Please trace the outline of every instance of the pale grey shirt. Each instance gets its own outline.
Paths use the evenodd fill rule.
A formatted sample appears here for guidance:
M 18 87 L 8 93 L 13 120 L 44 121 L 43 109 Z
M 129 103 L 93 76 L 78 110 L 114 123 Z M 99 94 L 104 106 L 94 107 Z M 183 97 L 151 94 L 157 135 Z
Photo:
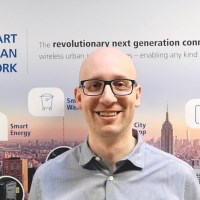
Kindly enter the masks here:
M 116 169 L 114 173 L 110 173 L 108 168 L 101 158 L 100 158 L 93 153 L 88 146 L 87 141 L 74 148 L 47 162 L 37 169 L 36 173 L 33 180 L 29 198 L 29 200 L 200 200 L 200 187 L 196 176 L 191 166 L 179 159 L 173 156 L 151 146 L 144 142 L 139 138 L 135 147 L 131 153 L 123 159 L 116 163 Z

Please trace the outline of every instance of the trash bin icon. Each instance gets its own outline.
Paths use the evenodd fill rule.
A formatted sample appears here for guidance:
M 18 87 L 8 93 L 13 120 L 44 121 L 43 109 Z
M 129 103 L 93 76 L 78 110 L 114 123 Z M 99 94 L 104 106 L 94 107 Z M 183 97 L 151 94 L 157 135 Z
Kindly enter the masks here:
M 52 110 L 52 106 L 53 98 L 54 96 L 48 93 L 46 93 L 40 96 L 41 97 L 42 105 L 42 110 L 49 109 L 51 111 Z

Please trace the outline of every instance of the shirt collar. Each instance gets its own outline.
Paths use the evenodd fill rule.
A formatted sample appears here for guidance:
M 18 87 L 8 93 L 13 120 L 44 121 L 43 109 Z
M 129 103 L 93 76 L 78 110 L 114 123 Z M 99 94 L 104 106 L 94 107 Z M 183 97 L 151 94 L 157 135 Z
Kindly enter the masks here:
M 91 150 L 88 144 L 87 139 L 81 144 L 80 154 L 79 165 L 83 166 L 84 165 L 85 165 L 91 161 L 93 157 L 94 159 L 95 155 Z
M 137 140 L 137 142 L 135 146 L 131 152 L 131 153 L 126 156 L 123 160 L 128 160 L 134 165 L 140 168 L 144 168 L 144 157 L 145 149 L 143 143 L 144 145 L 144 142 L 140 136 L 140 135 L 137 134 L 136 138 Z
M 131 152 L 131 153 L 124 157 L 122 160 L 128 160 L 134 165 L 140 168 L 144 168 L 144 155 L 145 151 L 144 146 L 144 142 L 141 137 L 140 137 L 138 133 L 132 135 L 136 138 L 137 142 L 134 148 Z M 91 150 L 88 144 L 87 139 L 81 144 L 80 154 L 79 165 L 83 166 L 87 164 L 96 156 Z

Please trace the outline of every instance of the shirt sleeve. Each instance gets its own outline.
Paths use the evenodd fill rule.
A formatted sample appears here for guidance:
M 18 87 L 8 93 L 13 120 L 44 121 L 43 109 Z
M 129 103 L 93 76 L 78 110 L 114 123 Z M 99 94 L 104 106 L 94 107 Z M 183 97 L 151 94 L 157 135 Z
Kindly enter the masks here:
M 186 178 L 185 191 L 184 196 L 184 200 L 200 200 L 200 183 L 199 185 L 198 180 L 194 171 L 191 172 L 193 173 L 188 174 Z

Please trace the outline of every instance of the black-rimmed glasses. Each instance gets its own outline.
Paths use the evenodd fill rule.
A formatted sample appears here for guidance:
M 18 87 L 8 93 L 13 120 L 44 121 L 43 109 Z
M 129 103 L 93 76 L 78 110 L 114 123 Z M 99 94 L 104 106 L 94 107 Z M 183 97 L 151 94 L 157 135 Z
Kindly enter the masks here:
M 121 96 L 129 95 L 132 93 L 134 84 L 136 87 L 137 85 L 137 84 L 135 80 L 127 79 L 116 79 L 108 81 L 92 79 L 88 80 L 84 80 L 80 81 L 80 83 L 79 87 L 83 89 L 83 93 L 88 96 L 96 96 L 101 95 L 104 91 L 106 85 L 109 85 L 114 95 Z

